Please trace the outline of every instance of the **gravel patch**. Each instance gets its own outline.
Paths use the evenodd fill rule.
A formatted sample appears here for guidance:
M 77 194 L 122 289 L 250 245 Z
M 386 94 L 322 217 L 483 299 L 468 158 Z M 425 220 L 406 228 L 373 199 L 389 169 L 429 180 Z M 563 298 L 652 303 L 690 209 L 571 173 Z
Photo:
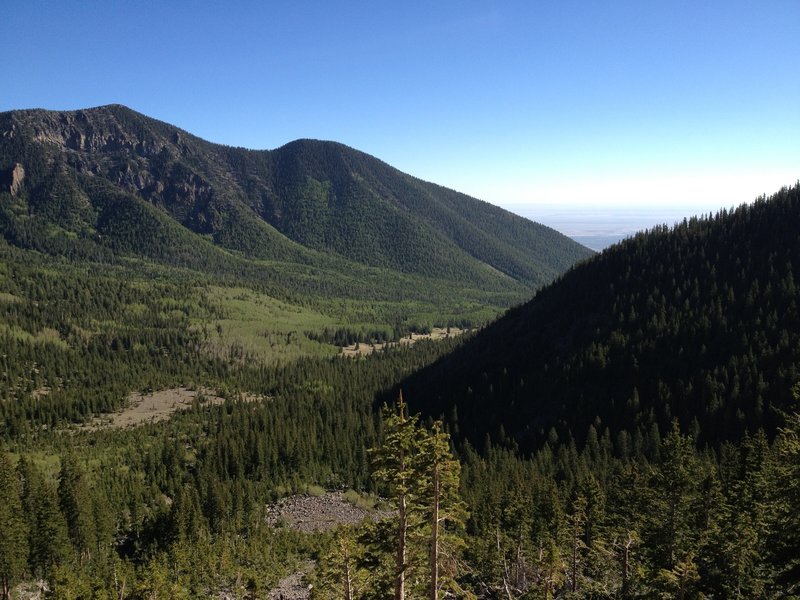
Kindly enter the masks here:
M 307 495 L 289 496 L 268 507 L 267 522 L 274 527 L 283 526 L 307 533 L 319 531 L 327 531 L 340 525 L 355 525 L 367 518 L 378 521 L 391 515 L 391 511 L 372 510 L 358 507 L 344 499 L 344 494 L 340 492 L 329 492 L 319 496 Z
M 309 561 L 302 570 L 294 573 L 286 577 L 279 582 L 278 587 L 271 590 L 268 596 L 269 600 L 309 600 L 311 597 L 311 588 L 308 584 L 304 583 L 304 577 L 314 566 L 313 561 Z

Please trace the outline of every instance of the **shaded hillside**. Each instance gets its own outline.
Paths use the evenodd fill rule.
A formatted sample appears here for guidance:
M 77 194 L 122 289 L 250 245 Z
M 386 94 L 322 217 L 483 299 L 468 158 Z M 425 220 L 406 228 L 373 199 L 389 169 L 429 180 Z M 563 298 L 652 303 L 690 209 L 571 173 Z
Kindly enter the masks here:
M 797 280 L 800 276 L 800 186 L 710 218 L 692 218 L 671 228 L 659 227 L 631 238 L 571 270 L 525 305 L 514 309 L 455 352 L 403 384 L 418 407 L 433 414 L 451 415 L 458 431 L 481 443 L 486 432 L 513 437 L 528 448 L 539 446 L 548 437 L 572 434 L 581 440 L 593 423 L 598 433 L 608 425 L 614 435 L 627 430 L 617 441 L 622 444 L 640 444 L 656 425 L 664 434 L 676 417 L 684 430 L 700 436 L 701 443 L 732 439 L 763 426 L 772 431 L 782 418 L 773 408 L 788 406 L 791 386 L 800 378 L 800 321 Z
M 545 284 L 591 252 L 557 232 L 470 197 L 413 178 L 368 155 L 336 143 L 300 140 L 273 151 L 254 151 L 215 145 L 119 105 L 70 112 L 16 111 L 0 115 L 0 172 L 4 172 L 2 191 L 9 195 L 3 203 L 2 226 L 5 236 L 19 246 L 50 248 L 40 237 L 50 239 L 65 231 L 67 238 L 155 258 L 172 253 L 172 240 L 182 243 L 173 226 L 178 225 L 224 249 L 240 252 L 247 257 L 317 265 L 327 261 L 320 251 L 367 266 L 466 283 L 485 289 L 521 291 Z M 156 214 L 143 204 L 159 208 Z

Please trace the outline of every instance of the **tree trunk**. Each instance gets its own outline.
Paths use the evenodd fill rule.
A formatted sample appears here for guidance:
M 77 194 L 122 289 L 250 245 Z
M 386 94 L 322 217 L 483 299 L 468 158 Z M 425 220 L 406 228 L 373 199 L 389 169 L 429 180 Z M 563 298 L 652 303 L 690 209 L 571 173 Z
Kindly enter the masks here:
M 571 591 L 574 592 L 577 590 L 577 572 L 578 554 L 577 531 L 577 524 L 574 524 L 572 546 L 571 569 Z
M 344 593 L 344 600 L 353 600 L 353 578 L 351 566 L 351 557 L 348 545 L 345 543 L 341 543 L 341 548 L 344 555 L 344 582 L 345 586 Z
M 432 474 L 433 495 L 432 506 L 431 529 L 430 568 L 431 572 L 430 577 L 430 600 L 438 600 L 439 558 L 439 516 L 440 488 L 439 465 L 434 462 Z
M 397 542 L 396 565 L 397 573 L 395 587 L 395 600 L 405 600 L 405 585 L 406 551 L 407 519 L 406 495 L 404 492 L 399 499 L 398 506 L 398 537 Z M 401 450 L 401 473 L 405 467 L 403 454 Z
M 513 596 L 509 587 L 509 575 L 507 563 L 505 556 L 501 549 L 500 536 L 499 527 L 496 530 L 496 544 L 498 556 L 501 557 L 503 570 L 503 586 L 509 600 L 514 600 Z
M 346 565 L 345 578 L 345 600 L 353 600 L 352 580 L 351 569 L 350 565 L 349 558 Z
M 630 549 L 633 539 L 629 536 L 623 547 L 622 558 L 622 586 L 621 591 L 624 599 L 627 597 L 629 589 L 629 561 Z

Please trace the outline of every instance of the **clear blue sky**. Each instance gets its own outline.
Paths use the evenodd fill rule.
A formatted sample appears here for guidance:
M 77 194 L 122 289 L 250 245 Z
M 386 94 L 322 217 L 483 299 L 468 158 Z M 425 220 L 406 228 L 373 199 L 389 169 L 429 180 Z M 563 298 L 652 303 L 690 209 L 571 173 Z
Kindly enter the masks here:
M 301 136 L 335 140 L 365 151 L 407 172 L 504 206 L 547 204 L 621 204 L 685 206 L 692 214 L 746 201 L 800 179 L 800 1 L 521 1 L 289 2 L 69 1 L 9 0 L 4 3 L 0 52 L 0 110 L 23 108 L 73 109 L 117 102 L 179 126 L 210 141 L 253 148 L 274 148 Z

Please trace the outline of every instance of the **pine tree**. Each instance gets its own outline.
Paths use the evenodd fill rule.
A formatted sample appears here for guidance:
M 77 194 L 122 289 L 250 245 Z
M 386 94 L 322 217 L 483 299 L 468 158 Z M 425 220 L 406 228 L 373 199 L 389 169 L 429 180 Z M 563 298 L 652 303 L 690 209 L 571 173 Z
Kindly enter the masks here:
M 194 543 L 206 536 L 208 527 L 201 510 L 199 497 L 195 486 L 185 485 L 178 489 L 170 509 L 166 533 L 170 543 L 182 543 L 187 541 Z
M 420 451 L 423 438 L 417 424 L 417 416 L 409 417 L 401 392 L 398 397 L 396 413 L 384 407 L 384 419 L 385 437 L 383 445 L 373 451 L 373 476 L 377 482 L 389 487 L 398 512 L 395 551 L 395 575 L 394 596 L 395 600 L 404 600 L 406 596 L 406 581 L 409 568 L 409 534 L 417 526 L 420 515 L 418 499 L 421 491 L 427 488 L 420 462 L 422 457 Z
M 58 493 L 60 507 L 66 519 L 70 539 L 82 565 L 91 558 L 92 549 L 96 546 L 96 536 L 92 497 L 83 472 L 74 456 L 70 454 L 65 454 L 62 459 L 59 481 Z
M 785 415 L 786 422 L 776 443 L 777 457 L 777 466 L 775 471 L 776 491 L 776 513 L 771 542 L 772 552 L 772 561 L 777 572 L 776 581 L 786 594 L 797 594 L 800 590 L 800 412 Z M 794 387 L 793 392 L 796 399 L 800 401 L 800 384 Z
M 362 598 L 369 578 L 369 572 L 359 564 L 363 561 L 364 547 L 356 543 L 355 537 L 350 529 L 339 529 L 336 533 L 332 544 L 325 556 L 321 559 L 316 581 L 314 597 L 323 600 L 355 600 Z
M 30 556 L 29 561 L 31 572 L 36 575 L 47 577 L 54 566 L 67 560 L 70 550 L 66 522 L 58 507 L 57 493 L 51 482 L 45 480 L 40 471 L 29 460 L 21 457 L 18 466 L 18 471 L 22 484 L 22 499 L 24 510 L 28 523 Z
M 440 588 L 445 587 L 452 589 L 457 587 L 455 580 L 455 551 L 463 543 L 455 533 L 456 529 L 463 527 L 466 516 L 466 507 L 459 495 L 461 466 L 451 453 L 448 434 L 442 431 L 442 421 L 436 421 L 431 432 L 424 441 L 422 447 L 424 462 L 422 466 L 426 473 L 427 488 L 425 501 L 429 514 L 430 531 L 429 548 L 429 600 L 438 600 Z
M 19 480 L 16 472 L 12 465 L 9 457 L 4 451 L 0 450 L 0 581 L 2 585 L 2 600 L 9 600 L 12 585 L 25 571 L 28 552 L 27 527 L 23 515 Z
M 540 555 L 541 580 L 544 588 L 543 600 L 548 600 L 564 582 L 565 578 L 564 571 L 564 562 L 559 551 L 558 546 L 553 540 L 548 540 L 542 548 Z
M 626 599 L 631 597 L 631 583 L 634 559 L 634 552 L 639 542 L 638 536 L 635 531 L 626 531 L 619 539 L 614 542 L 614 546 L 619 564 L 619 576 L 620 584 L 619 586 L 620 598 Z
M 700 580 L 698 572 L 697 565 L 692 554 L 687 554 L 670 569 L 662 569 L 659 574 L 661 585 L 676 596 L 677 600 L 684 600 L 693 592 L 695 584 Z
M 697 496 L 698 478 L 699 467 L 691 439 L 681 434 L 675 421 L 672 429 L 664 440 L 660 449 L 661 461 L 655 474 L 653 494 L 651 498 L 651 509 L 650 538 L 646 540 L 653 555 L 655 565 L 668 571 L 672 570 L 684 557 L 696 551 L 695 544 L 699 534 L 693 522 L 692 508 Z
M 500 571 L 503 589 L 509 594 L 513 591 L 523 593 L 529 588 L 531 573 L 531 567 L 529 559 L 529 542 L 533 525 L 531 511 L 531 502 L 525 490 L 518 487 L 502 501 L 499 497 L 494 498 L 494 502 L 502 505 L 501 519 L 502 529 L 499 522 L 493 531 L 496 551 L 501 564 Z
M 583 537 L 587 519 L 586 511 L 587 507 L 587 500 L 581 493 L 577 494 L 572 503 L 571 511 L 568 517 L 567 529 L 569 536 L 569 555 L 570 559 L 569 576 L 570 591 L 574 593 L 578 590 L 579 581 L 581 570 L 582 555 L 586 548 Z

